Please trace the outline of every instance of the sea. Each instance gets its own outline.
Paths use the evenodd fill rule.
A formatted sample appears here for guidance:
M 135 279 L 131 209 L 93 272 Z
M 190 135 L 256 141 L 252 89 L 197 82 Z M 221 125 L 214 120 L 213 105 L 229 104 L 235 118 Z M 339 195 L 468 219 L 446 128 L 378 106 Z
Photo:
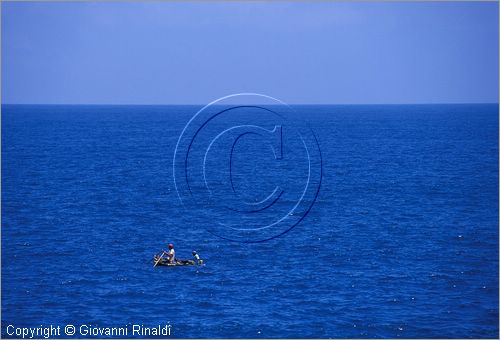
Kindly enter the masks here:
M 202 106 L 2 105 L 1 123 L 1 337 L 20 337 L 23 328 L 60 327 L 60 337 L 107 337 L 99 331 L 123 326 L 131 332 L 133 327 L 169 327 L 171 338 L 499 338 L 499 195 L 498 104 L 443 104 L 439 105 L 295 105 L 290 118 L 295 128 L 306 128 L 315 139 L 318 151 L 299 165 L 289 163 L 301 143 L 292 148 L 271 129 L 254 127 L 233 144 L 231 155 L 210 151 L 210 160 L 201 164 L 216 170 L 207 184 L 218 186 L 217 199 L 185 204 L 192 191 L 207 189 L 199 177 L 190 187 L 180 184 L 186 174 L 175 175 L 175 162 L 183 130 Z M 238 200 L 258 205 L 276 188 L 290 194 L 283 206 L 292 203 L 306 183 L 312 191 L 298 211 L 291 209 L 289 216 L 300 215 L 288 226 L 268 224 L 254 229 L 250 218 L 259 217 L 266 205 L 245 212 L 229 210 L 221 214 L 219 199 L 227 206 Z M 166 249 L 172 242 L 178 258 L 189 259 L 195 249 L 204 261 L 204 266 L 153 266 L 152 256 Z M 189 170 L 191 165 L 182 154 L 179 164 Z M 82 335 L 82 327 L 95 333 Z M 265 216 L 270 224 L 275 212 Z M 202 173 L 196 170 L 188 175 L 194 177 Z

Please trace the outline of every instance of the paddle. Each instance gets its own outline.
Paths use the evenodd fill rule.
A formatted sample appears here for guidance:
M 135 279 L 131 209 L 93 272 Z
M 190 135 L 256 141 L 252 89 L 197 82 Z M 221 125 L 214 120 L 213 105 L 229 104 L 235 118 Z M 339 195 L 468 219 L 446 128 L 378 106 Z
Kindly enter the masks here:
M 165 254 L 165 252 L 162 253 L 162 254 L 155 263 L 154 266 L 155 268 L 157 265 L 161 260 Z

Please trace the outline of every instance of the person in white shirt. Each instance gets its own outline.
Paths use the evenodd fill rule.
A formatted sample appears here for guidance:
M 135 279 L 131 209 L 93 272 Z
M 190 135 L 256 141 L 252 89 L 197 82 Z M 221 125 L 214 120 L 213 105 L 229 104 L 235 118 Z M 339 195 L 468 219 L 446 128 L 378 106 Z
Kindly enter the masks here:
M 192 254 L 195 259 L 196 263 L 196 264 L 200 265 L 203 264 L 203 261 L 197 253 L 196 251 L 192 251 Z
M 176 263 L 175 254 L 174 246 L 173 244 L 169 244 L 168 247 L 169 248 L 168 252 L 165 252 L 164 250 L 164 254 L 167 255 L 167 259 L 169 263 Z

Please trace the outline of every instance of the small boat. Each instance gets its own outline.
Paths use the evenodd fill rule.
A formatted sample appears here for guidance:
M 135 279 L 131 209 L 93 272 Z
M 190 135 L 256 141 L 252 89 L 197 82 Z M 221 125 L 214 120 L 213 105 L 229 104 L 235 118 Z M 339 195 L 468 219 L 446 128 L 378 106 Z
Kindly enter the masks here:
M 160 258 L 160 256 L 159 255 L 155 255 L 153 259 L 155 266 L 193 266 L 197 265 L 195 261 L 193 260 L 186 260 L 176 259 L 175 263 L 171 263 L 165 258 Z

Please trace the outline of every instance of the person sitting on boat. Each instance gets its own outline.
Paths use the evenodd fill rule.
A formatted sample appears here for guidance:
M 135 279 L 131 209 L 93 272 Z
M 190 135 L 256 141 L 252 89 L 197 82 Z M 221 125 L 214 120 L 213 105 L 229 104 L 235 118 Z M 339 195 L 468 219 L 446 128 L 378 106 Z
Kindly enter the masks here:
M 192 254 L 195 259 L 196 263 L 199 265 L 203 264 L 203 261 L 197 253 L 196 251 L 192 251 Z
M 173 244 L 169 244 L 168 247 L 169 248 L 168 252 L 163 251 L 165 252 L 163 253 L 167 255 L 167 259 L 169 263 L 175 263 L 176 259 L 175 258 L 175 253 L 174 246 Z

